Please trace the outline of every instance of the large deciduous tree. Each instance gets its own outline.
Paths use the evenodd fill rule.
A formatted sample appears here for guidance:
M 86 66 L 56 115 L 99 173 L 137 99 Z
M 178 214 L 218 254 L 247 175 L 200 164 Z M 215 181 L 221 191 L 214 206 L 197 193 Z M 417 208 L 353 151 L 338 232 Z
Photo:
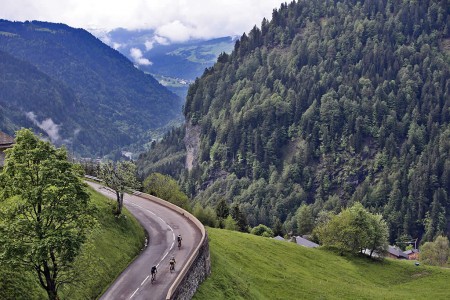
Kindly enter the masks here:
M 447 237 L 443 236 L 438 236 L 434 242 L 427 242 L 420 247 L 420 259 L 423 263 L 431 265 L 444 266 L 448 262 L 450 255 L 450 250 L 449 241 Z
M 133 162 L 127 161 L 120 161 L 116 163 L 112 161 L 108 161 L 100 165 L 99 176 L 103 181 L 105 185 L 115 191 L 117 199 L 117 206 L 115 212 L 116 215 L 121 215 L 123 206 L 123 198 L 126 191 L 138 188 L 139 184 L 136 177 L 136 166 Z
M 22 129 L 16 133 L 16 142 L 13 148 L 6 150 L 6 156 L 4 168 L 0 174 L 0 189 L 1 195 L 0 202 L 0 259 L 2 263 L 24 267 L 34 271 L 38 278 L 40 285 L 46 290 L 49 299 L 58 299 L 58 288 L 62 285 L 76 280 L 72 267 L 75 259 L 80 252 L 86 237 L 86 232 L 93 222 L 90 198 L 81 179 L 77 168 L 67 160 L 67 151 L 63 148 L 57 149 L 48 142 L 39 139 L 29 129 Z
M 335 248 L 342 252 L 358 253 L 368 250 L 371 257 L 374 252 L 381 256 L 385 253 L 388 243 L 388 229 L 385 222 L 380 215 L 374 215 L 369 212 L 359 203 L 355 203 L 353 206 L 344 210 L 339 214 L 334 216 L 326 223 L 319 225 L 316 232 L 322 245 Z

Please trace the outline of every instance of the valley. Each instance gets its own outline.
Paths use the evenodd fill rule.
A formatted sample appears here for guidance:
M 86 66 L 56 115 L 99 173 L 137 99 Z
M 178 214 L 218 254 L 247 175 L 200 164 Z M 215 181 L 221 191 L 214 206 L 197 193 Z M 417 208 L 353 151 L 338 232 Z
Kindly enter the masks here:
M 254 3 L 251 9 L 226 14 L 231 5 L 212 10 L 195 2 L 196 12 L 186 8 L 186 1 L 174 1 L 174 9 L 161 0 L 147 5 L 133 2 L 134 19 L 146 18 L 144 23 L 98 30 L 93 27 L 78 28 L 55 22 L 0 19 L 0 132 L 6 132 L 0 171 L 0 299 L 56 299 L 56 285 L 46 286 L 41 275 L 59 272 L 44 265 L 28 269 L 17 263 L 23 257 L 34 258 L 40 255 L 55 265 L 55 251 L 68 266 L 69 275 L 85 275 L 80 282 L 64 282 L 58 293 L 64 299 L 109 299 L 147 299 L 155 286 L 155 298 L 163 299 L 170 285 L 148 285 L 148 264 L 167 263 L 168 254 L 192 259 L 176 281 L 182 291 L 198 299 L 447 299 L 450 291 L 450 103 L 450 9 L 446 0 L 301 0 L 282 3 L 237 36 L 235 30 L 221 31 L 257 13 L 263 2 L 241 1 L 239 8 Z M 147 193 L 171 202 L 172 212 L 151 213 L 155 208 L 133 197 L 140 209 L 128 206 L 139 221 L 127 210 L 121 215 L 123 193 Z M 115 190 L 116 204 L 90 189 L 87 194 L 79 179 L 86 174 L 100 179 Z M 85 217 L 93 226 L 58 226 L 50 240 L 43 232 L 55 221 L 79 221 Z M 203 236 L 197 248 L 199 236 L 181 223 L 193 214 Z M 175 229 L 184 233 L 187 252 L 175 252 Z M 280 239 L 304 238 L 318 248 L 306 248 Z M 124 23 L 125 12 L 114 16 L 111 2 L 101 10 L 113 13 L 102 22 L 115 18 Z M 15 230 L 25 224 L 30 240 L 15 237 Z M 147 235 L 154 249 L 141 252 Z M 70 206 L 81 210 L 78 217 L 70 217 Z M 216 21 L 221 15 L 229 18 L 219 26 Z M 12 146 L 8 135 L 21 137 Z M 76 17 L 89 17 L 90 9 Z M 159 275 L 171 276 L 166 268 Z M 31 254 L 29 244 L 38 249 Z M 117 278 L 117 286 L 107 287 Z M 196 289 L 210 271 L 210 276 Z

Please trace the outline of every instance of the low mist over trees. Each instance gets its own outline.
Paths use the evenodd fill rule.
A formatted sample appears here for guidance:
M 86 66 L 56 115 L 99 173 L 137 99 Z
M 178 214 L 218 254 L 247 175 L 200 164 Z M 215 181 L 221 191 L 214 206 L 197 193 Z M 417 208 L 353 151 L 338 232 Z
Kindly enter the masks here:
M 142 145 L 157 136 L 155 132 L 175 121 L 178 122 L 181 116 L 182 99 L 166 89 L 151 76 L 135 68 L 132 62 L 84 29 L 72 28 L 67 25 L 36 21 L 18 22 L 0 20 L 0 66 L 2 70 L 0 78 L 2 117 L 0 121 L 0 127 L 10 135 L 14 129 L 28 126 L 47 134 L 57 143 L 66 145 L 68 149 L 84 156 L 105 155 L 116 149 L 138 142 Z M 53 131 L 45 125 L 51 120 L 54 124 Z M 27 115 L 30 111 L 34 113 L 36 120 L 31 120 Z

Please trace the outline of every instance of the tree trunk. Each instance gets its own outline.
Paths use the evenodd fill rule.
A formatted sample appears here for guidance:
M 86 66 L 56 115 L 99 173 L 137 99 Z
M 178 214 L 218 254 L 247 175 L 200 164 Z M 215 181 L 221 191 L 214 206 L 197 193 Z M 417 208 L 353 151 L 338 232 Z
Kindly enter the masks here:
M 56 291 L 53 291 L 47 290 L 47 292 L 49 300 L 59 300 L 59 298 Z
M 59 300 L 59 298 L 57 294 L 55 278 L 52 278 L 51 272 L 46 263 L 44 263 L 44 270 L 43 275 L 44 273 L 46 283 L 45 288 L 47 292 L 49 300 Z

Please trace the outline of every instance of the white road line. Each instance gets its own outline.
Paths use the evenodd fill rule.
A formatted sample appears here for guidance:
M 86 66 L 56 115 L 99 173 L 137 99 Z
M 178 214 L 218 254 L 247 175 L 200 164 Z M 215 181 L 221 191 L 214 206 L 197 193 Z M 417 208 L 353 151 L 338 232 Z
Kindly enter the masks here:
M 141 286 L 144 284 L 149 277 L 148 275 L 141 284 Z
M 138 287 L 130 297 L 129 299 L 130 299 L 136 294 L 139 289 Z
M 152 211 L 130 201 L 129 202 L 130 204 L 143 210 L 147 211 L 156 217 L 161 220 L 161 222 L 165 223 L 167 226 L 172 232 L 172 236 L 173 240 L 170 248 L 168 252 L 166 252 L 162 259 L 160 261 L 156 266 L 158 269 L 159 267 L 159 266 L 162 262 L 167 256 L 174 247 L 175 243 L 175 234 L 173 228 L 164 220 L 160 217 L 158 216 Z M 136 294 L 139 289 L 138 287 L 130 297 L 129 299 L 130 299 Z M 149 274 L 143 281 L 141 284 L 142 287 L 149 277 Z
M 158 264 L 159 265 L 166 257 L 169 253 L 169 251 L 165 253 L 165 254 Z

